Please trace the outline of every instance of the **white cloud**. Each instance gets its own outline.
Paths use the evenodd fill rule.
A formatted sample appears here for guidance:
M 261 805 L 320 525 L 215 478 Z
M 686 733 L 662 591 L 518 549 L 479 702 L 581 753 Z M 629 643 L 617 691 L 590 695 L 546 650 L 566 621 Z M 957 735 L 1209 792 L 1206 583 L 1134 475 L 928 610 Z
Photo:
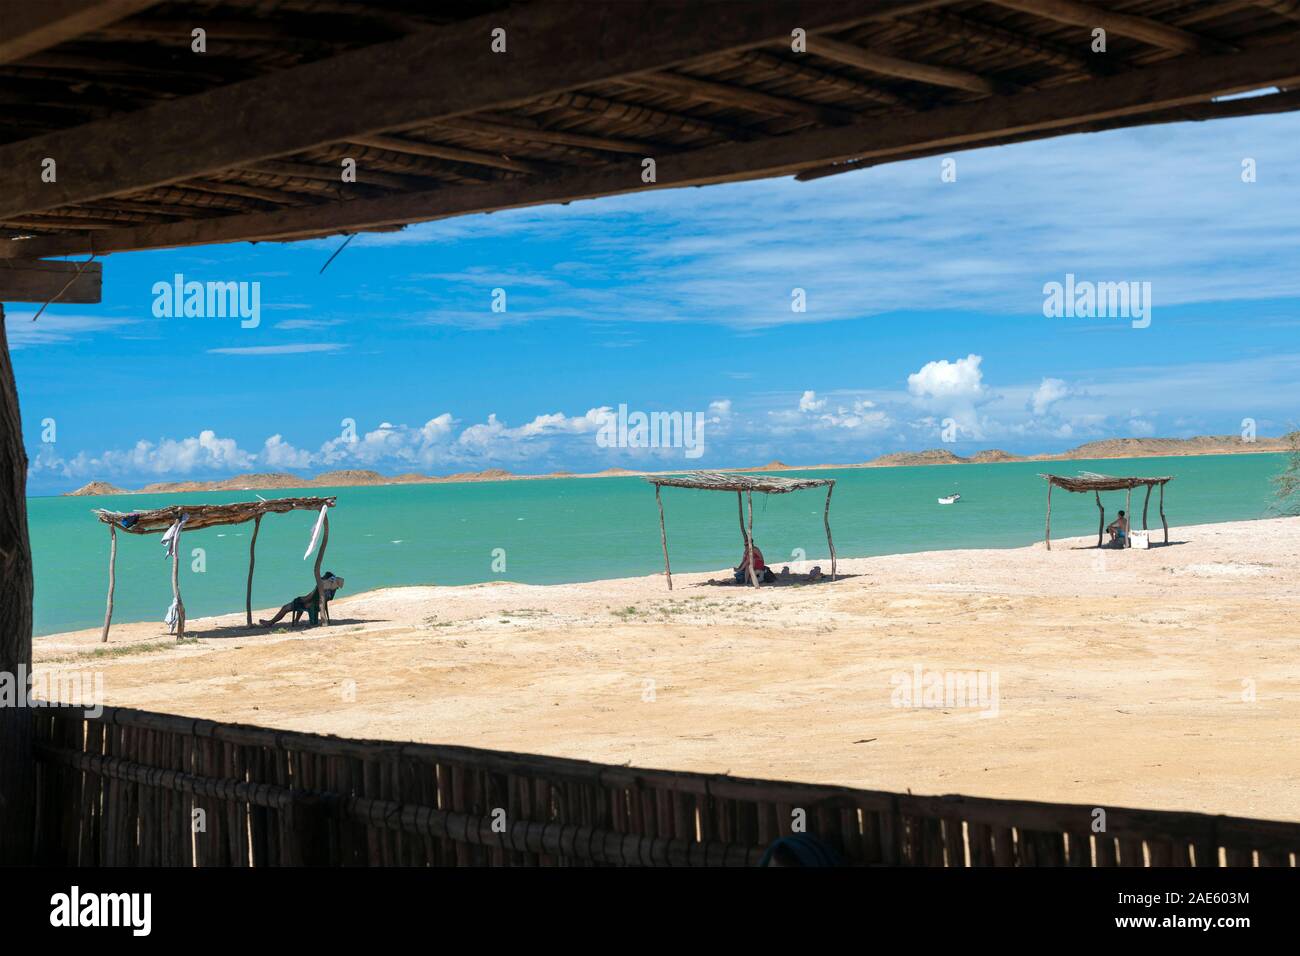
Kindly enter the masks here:
M 1069 387 L 1066 382 L 1060 379 L 1045 377 L 1035 391 L 1030 400 L 1029 406 L 1034 415 L 1041 416 L 1047 413 L 1052 405 L 1071 394 Z

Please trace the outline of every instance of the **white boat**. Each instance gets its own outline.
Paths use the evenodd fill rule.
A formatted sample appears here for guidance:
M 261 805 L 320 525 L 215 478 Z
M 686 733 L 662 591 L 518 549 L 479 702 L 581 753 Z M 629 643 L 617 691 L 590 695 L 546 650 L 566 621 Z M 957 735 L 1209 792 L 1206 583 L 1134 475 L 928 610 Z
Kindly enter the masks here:
M 946 505 L 953 504 L 960 500 L 961 495 L 956 493 L 945 497 L 941 497 L 937 499 L 939 504 Z

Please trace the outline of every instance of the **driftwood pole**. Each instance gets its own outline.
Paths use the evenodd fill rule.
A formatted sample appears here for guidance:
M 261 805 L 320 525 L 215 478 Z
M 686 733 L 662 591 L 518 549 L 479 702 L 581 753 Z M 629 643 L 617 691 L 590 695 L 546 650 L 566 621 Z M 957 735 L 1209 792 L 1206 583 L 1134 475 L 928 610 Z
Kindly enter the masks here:
M 672 582 L 666 538 L 666 533 L 664 513 L 661 497 L 661 488 L 657 483 L 655 487 L 656 499 L 659 512 L 659 518 L 661 533 L 661 541 L 663 548 L 665 563 L 665 572 L 668 589 L 672 591 Z
M 1132 533 L 1131 495 L 1132 489 L 1130 486 L 1126 492 L 1125 522 L 1127 526 L 1125 532 L 1125 548 L 1131 547 Z
M 1095 497 L 1099 513 L 1099 525 L 1097 547 L 1101 548 L 1104 534 L 1104 508 L 1100 499 L 1099 491 L 1095 491 Z
M 1164 543 L 1168 545 L 1169 537 L 1169 530 L 1163 507 L 1163 503 L 1165 482 L 1160 482 L 1159 511 L 1164 531 Z
M 834 484 L 833 480 L 828 486 L 824 512 L 824 522 L 832 564 L 832 580 L 836 580 L 836 553 L 833 543 L 829 521 L 829 511 Z
M 108 574 L 108 588 L 106 612 L 101 639 L 101 643 L 107 643 L 114 604 L 115 576 L 116 532 L 116 526 L 110 523 L 110 552 Z
M 246 625 L 252 628 L 251 600 L 255 560 L 255 546 L 260 525 L 261 515 L 255 516 L 254 529 L 250 543 L 250 555 L 246 594 Z
M 1143 529 L 1144 531 L 1148 530 L 1148 510 L 1151 493 L 1151 485 L 1147 483 L 1146 490 L 1146 494 L 1144 502 L 1143 519 Z
M 754 565 L 755 565 L 754 544 L 752 527 L 753 523 L 752 492 L 746 492 L 746 497 L 748 508 L 748 522 L 747 541 L 749 550 L 748 553 L 748 572 L 751 584 L 755 588 L 759 587 L 758 581 Z
M 1048 484 L 1046 518 L 1046 532 L 1045 541 L 1047 550 L 1051 551 L 1050 535 L 1051 513 L 1051 496 L 1053 484 L 1049 477 Z
M 32 602 L 33 588 L 25 490 L 28 462 L 23 443 L 18 395 L 4 329 L 4 308 L 0 303 L 0 582 L 0 671 L 16 678 L 31 673 Z M 28 707 L 0 707 L 0 865 L 31 864 L 34 827 L 34 802 L 33 711 Z M 27 688 L 25 683 L 14 689 L 25 695 Z
M 185 610 L 179 587 L 179 562 L 181 551 L 180 541 L 182 528 L 178 525 L 173 542 L 172 585 L 173 594 L 177 615 L 177 629 L 176 634 L 178 643 L 183 638 L 185 622 Z
M 328 513 L 323 517 L 322 540 L 317 555 L 314 568 L 318 601 L 318 619 L 322 625 L 329 625 L 329 621 L 325 591 L 321 574 L 321 567 L 329 536 L 329 528 Z

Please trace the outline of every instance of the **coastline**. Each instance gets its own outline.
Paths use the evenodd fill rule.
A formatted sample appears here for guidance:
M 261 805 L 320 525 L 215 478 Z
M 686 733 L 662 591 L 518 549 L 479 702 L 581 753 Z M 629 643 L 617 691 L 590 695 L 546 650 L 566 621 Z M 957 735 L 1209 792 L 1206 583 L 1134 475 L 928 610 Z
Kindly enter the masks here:
M 289 729 L 522 750 L 601 761 L 921 792 L 1188 809 L 1207 804 L 1225 813 L 1300 820 L 1300 752 L 1279 744 L 1300 718 L 1300 669 L 1288 636 L 1300 607 L 1291 585 L 1300 569 L 1300 518 L 1274 518 L 1172 528 L 1171 545 L 1146 551 L 1097 550 L 1094 535 L 1017 548 L 934 551 L 840 560 L 840 581 L 757 589 L 706 584 L 723 572 L 675 574 L 672 592 L 659 574 L 554 586 L 509 583 L 387 588 L 339 599 L 331 628 L 248 630 L 238 613 L 191 620 L 195 641 L 178 646 L 159 622 L 115 625 L 109 647 L 99 644 L 99 628 L 46 636 L 34 642 L 37 672 L 92 669 L 103 676 L 106 703 Z M 996 720 L 963 708 L 900 708 L 891 699 L 891 681 L 916 669 L 997 673 L 1000 699 Z M 1247 679 L 1261 705 L 1254 707 L 1241 691 Z
M 1292 445 L 1284 438 L 1262 438 L 1249 442 L 1235 436 L 1201 436 L 1185 439 L 1114 439 L 1090 442 L 1057 454 L 1015 455 L 989 448 L 966 458 L 945 449 L 889 453 L 865 462 L 791 465 L 778 460 L 762 466 L 705 469 L 711 471 L 742 473 L 827 470 L 1050 461 L 1093 460 L 1115 460 L 1245 454 L 1274 454 L 1290 452 Z M 583 479 L 677 474 L 693 469 L 636 470 L 614 467 L 595 472 L 575 473 L 560 471 L 543 474 L 518 474 L 494 468 L 475 473 L 461 473 L 439 476 L 411 473 L 389 476 L 366 470 L 331 471 L 310 478 L 284 473 L 238 475 L 227 479 L 157 483 L 138 489 L 122 489 L 97 479 L 76 490 L 59 493 L 64 497 L 89 497 L 136 494 L 188 494 L 212 491 L 250 491 L 506 481 L 531 481 L 566 478 Z

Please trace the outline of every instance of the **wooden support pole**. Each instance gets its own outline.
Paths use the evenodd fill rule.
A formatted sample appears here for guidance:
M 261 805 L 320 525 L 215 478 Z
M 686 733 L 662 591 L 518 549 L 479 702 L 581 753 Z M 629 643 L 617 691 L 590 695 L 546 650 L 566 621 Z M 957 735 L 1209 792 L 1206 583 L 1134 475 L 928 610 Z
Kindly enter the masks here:
M 1095 496 L 1096 501 L 1099 511 L 1099 525 L 1097 547 L 1102 547 L 1105 521 L 1104 520 L 1104 508 L 1100 499 L 1099 491 L 1095 491 Z
M 665 562 L 665 572 L 668 589 L 672 591 L 672 582 L 668 551 L 666 541 L 666 533 L 664 513 L 661 497 L 661 488 L 657 483 L 655 487 L 656 499 L 659 512 L 659 518 L 661 534 L 661 540 Z
M 833 543 L 829 521 L 829 511 L 834 484 L 833 480 L 828 486 L 824 512 L 824 523 L 831 557 L 832 567 L 832 580 L 836 580 L 836 553 Z
M 1152 486 L 1147 483 L 1146 490 L 1146 494 L 1144 502 L 1143 519 L 1143 529 L 1144 531 L 1148 530 L 1148 511 Z
M 749 551 L 748 556 L 748 572 L 751 584 L 755 588 L 760 587 L 755 570 L 754 542 L 753 537 L 753 523 L 752 492 L 746 492 L 746 497 L 748 508 L 748 524 L 747 539 Z
M 183 637 L 185 622 L 185 610 L 179 586 L 179 562 L 181 551 L 180 541 L 182 529 L 178 525 L 173 542 L 172 587 L 177 616 L 176 627 L 176 635 L 178 643 Z
M 1132 487 L 1126 490 L 1126 498 L 1125 521 L 1126 526 L 1125 531 L 1125 548 L 1131 547 L 1132 529 L 1131 496 Z
M 30 673 L 32 662 L 32 607 L 33 587 L 25 489 L 28 467 L 22 436 L 19 402 L 4 325 L 4 306 L 0 303 L 0 582 L 0 672 L 16 676 Z M 31 864 L 35 823 L 33 736 L 33 707 L 0 707 L 0 865 L 13 866 Z
M 327 605 L 321 571 L 322 562 L 328 541 L 329 533 L 328 513 L 323 517 L 322 540 L 318 550 L 314 568 L 318 601 L 318 620 L 323 625 L 329 625 Z
M 1159 510 L 1164 530 L 1164 543 L 1169 544 L 1169 530 L 1163 507 L 1164 491 L 1165 482 L 1161 482 L 1160 486 L 1159 505 Z
M 101 643 L 107 643 L 114 604 L 115 578 L 116 532 L 116 526 L 110 523 L 110 552 L 108 574 L 108 588 L 105 618 L 101 638 Z
M 1051 516 L 1051 496 L 1053 483 L 1049 479 L 1048 486 L 1046 516 L 1046 532 L 1045 541 L 1047 550 L 1051 550 L 1050 534 Z
M 262 515 L 255 516 L 254 527 L 250 543 L 250 554 L 246 593 L 246 626 L 251 628 L 253 624 L 251 613 L 251 600 L 255 561 L 255 547 Z

